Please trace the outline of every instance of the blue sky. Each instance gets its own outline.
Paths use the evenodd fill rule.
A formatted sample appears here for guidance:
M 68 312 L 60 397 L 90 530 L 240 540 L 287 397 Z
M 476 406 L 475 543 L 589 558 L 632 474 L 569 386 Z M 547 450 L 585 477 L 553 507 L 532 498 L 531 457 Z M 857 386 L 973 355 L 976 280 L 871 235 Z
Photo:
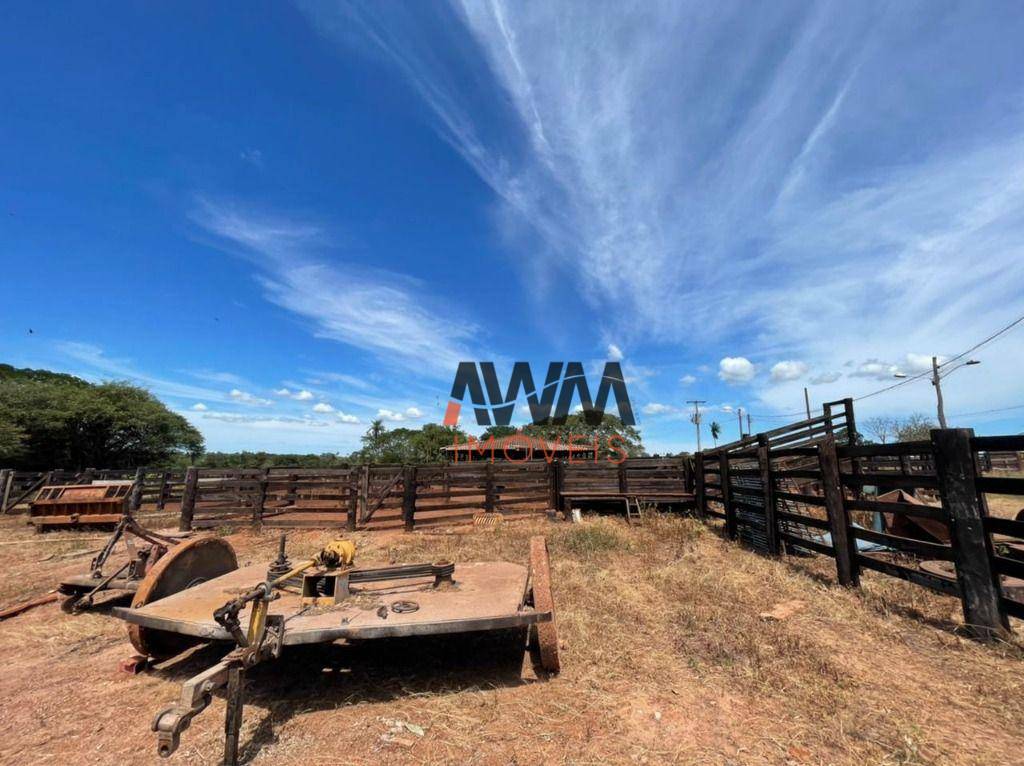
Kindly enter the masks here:
M 0 253 L 6 289 L 0 307 L 0 361 L 143 384 L 204 431 L 209 448 L 348 452 L 374 417 L 410 426 L 441 419 L 457 361 L 577 360 L 596 368 L 621 357 L 645 442 L 652 452 L 694 448 L 685 401 L 702 398 L 727 439 L 736 437 L 736 407 L 753 413 L 755 432 L 801 410 L 806 385 L 814 403 L 873 391 L 893 382 L 893 371 L 916 373 L 932 354 L 952 356 L 1024 313 L 1024 12 L 1020 3 L 506 3 L 199 3 L 9 6 L 0 34 Z M 983 364 L 955 372 L 944 386 L 951 423 L 994 434 L 1024 430 L 1023 363 L 1024 329 L 977 352 Z M 933 389 L 925 380 L 858 402 L 859 417 L 934 410 Z

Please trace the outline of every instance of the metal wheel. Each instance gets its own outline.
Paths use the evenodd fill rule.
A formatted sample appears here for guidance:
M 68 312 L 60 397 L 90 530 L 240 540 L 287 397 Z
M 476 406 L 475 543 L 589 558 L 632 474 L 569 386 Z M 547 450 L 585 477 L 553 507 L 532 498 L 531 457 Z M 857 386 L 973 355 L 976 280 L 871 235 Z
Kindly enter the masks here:
M 237 558 L 231 545 L 225 540 L 215 537 L 202 537 L 181 543 L 160 558 L 139 584 L 131 606 L 138 608 L 225 574 L 238 568 Z M 169 659 L 201 641 L 197 638 L 130 624 L 128 630 L 130 642 L 139 653 L 158 660 Z
M 560 669 L 557 629 L 555 620 L 554 603 L 551 588 L 551 579 L 547 543 L 545 537 L 540 536 L 531 538 L 530 572 L 533 604 L 536 611 L 551 612 L 552 618 L 550 622 L 542 622 L 535 625 L 535 635 L 541 667 L 550 673 L 558 673 Z

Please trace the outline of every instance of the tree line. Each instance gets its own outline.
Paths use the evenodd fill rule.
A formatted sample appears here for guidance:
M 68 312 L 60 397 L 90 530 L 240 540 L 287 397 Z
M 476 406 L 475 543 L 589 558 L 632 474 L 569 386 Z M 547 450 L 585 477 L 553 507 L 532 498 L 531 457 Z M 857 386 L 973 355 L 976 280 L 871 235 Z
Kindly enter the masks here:
M 227 452 L 205 452 L 202 434 L 182 416 L 173 412 L 148 391 L 124 382 L 91 383 L 72 375 L 0 365 L 0 466 L 26 470 L 151 467 L 267 468 L 276 467 L 332 468 L 354 463 L 436 463 L 444 460 L 443 448 L 472 438 L 464 429 L 429 423 L 419 428 L 387 428 L 381 419 L 372 421 L 362 438 L 360 448 L 350 453 L 286 454 L 257 451 Z M 577 444 L 597 439 L 605 456 L 610 435 L 619 435 L 621 445 L 631 457 L 645 454 L 639 431 L 608 414 L 599 425 L 591 425 L 578 413 L 561 425 L 491 426 L 478 438 L 485 441 L 492 436 L 497 440 L 517 433 L 567 444 L 574 436 Z
M 108 382 L 93 384 L 71 375 L 0 365 L 0 465 L 28 470 L 43 470 L 53 468 L 81 469 L 87 467 L 117 468 L 171 464 L 177 457 L 199 455 L 204 449 L 203 436 L 185 418 L 171 411 L 148 391 L 126 383 Z

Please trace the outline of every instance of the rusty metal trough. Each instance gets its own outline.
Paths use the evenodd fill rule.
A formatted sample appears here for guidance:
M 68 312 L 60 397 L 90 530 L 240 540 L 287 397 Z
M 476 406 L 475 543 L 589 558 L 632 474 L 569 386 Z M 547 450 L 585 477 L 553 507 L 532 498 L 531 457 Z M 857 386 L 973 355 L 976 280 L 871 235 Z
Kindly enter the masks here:
M 39 531 L 51 527 L 72 527 L 82 525 L 116 524 L 121 520 L 127 509 L 133 481 L 109 481 L 83 485 L 59 485 L 42 487 L 35 499 L 30 503 L 29 522 Z

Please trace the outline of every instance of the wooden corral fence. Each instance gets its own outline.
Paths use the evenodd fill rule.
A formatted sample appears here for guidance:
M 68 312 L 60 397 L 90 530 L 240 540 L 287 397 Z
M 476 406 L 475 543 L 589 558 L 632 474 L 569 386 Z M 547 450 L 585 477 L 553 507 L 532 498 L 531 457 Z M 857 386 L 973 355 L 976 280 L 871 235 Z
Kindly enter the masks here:
M 227 471 L 191 468 L 184 473 L 180 498 L 180 527 L 184 529 L 256 524 L 272 527 L 344 527 L 348 529 L 412 528 L 423 525 L 471 521 L 476 514 L 484 512 L 515 516 L 560 509 L 570 490 L 661 494 L 692 498 L 691 461 L 687 458 L 636 458 L 617 465 L 607 462 L 553 461 L 535 460 L 519 463 L 483 460 L 445 465 L 362 465 L 336 469 L 242 469 Z
M 738 539 L 771 556 L 820 554 L 834 558 L 839 583 L 857 587 L 864 569 L 900 579 L 961 599 L 966 626 L 981 639 L 1002 636 L 1009 630 L 1008 616 L 1024 619 L 1024 521 L 989 516 L 986 494 L 1024 495 L 1024 478 L 982 475 L 985 453 L 1024 450 L 1024 436 L 975 437 L 971 429 L 934 429 L 929 440 L 879 445 L 856 445 L 847 436 L 855 431 L 851 404 L 847 402 L 838 417 L 827 409 L 823 416 L 694 455 L 697 516 L 722 519 L 727 537 Z M 810 437 L 795 438 L 801 430 Z

